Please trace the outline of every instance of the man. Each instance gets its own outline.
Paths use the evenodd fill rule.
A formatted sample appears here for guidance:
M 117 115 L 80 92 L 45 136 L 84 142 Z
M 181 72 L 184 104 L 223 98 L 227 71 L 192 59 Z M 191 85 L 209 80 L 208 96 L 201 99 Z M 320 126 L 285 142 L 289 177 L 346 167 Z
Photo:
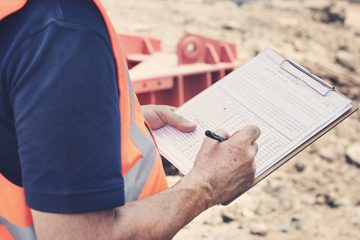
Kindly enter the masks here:
M 211 139 L 205 139 L 192 171 L 174 186 L 168 189 L 158 153 L 149 128 L 158 128 L 168 123 L 183 131 L 192 131 L 197 127 L 172 112 L 173 108 L 166 106 L 144 106 L 141 110 L 134 93 L 114 30 L 100 2 L 87 0 L 0 0 L 0 107 L 0 190 L 0 220 L 3 225 L 0 234 L 10 234 L 17 239 L 35 239 L 35 235 L 31 233 L 33 221 L 37 239 L 169 239 L 197 215 L 211 206 L 225 202 L 244 192 L 253 184 L 255 169 L 253 160 L 257 151 L 256 140 L 261 132 L 256 126 L 248 126 L 231 136 L 222 129 L 216 132 L 231 138 L 227 141 L 220 143 Z

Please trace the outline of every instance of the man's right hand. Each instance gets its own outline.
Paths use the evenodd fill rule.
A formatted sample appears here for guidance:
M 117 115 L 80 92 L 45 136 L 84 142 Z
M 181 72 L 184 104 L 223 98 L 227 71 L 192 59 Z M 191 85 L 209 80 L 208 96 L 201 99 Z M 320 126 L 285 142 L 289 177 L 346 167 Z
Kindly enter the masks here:
M 230 137 L 223 129 L 215 132 L 231 138 L 221 143 L 209 138 L 205 139 L 196 160 L 193 170 L 172 187 L 159 193 L 143 199 L 127 203 L 123 206 L 111 209 L 95 212 L 75 214 L 64 214 L 40 212 L 32 209 L 32 214 L 38 240 L 49 239 L 55 240 L 86 239 L 90 240 L 101 239 L 170 239 L 184 226 L 200 213 L 213 205 L 220 204 L 230 200 L 249 189 L 253 185 L 255 170 L 254 160 L 257 150 L 256 140 L 260 134 L 259 128 L 252 126 L 248 126 L 234 134 Z
M 259 148 L 255 142 L 260 135 L 260 130 L 257 126 L 250 125 L 230 136 L 225 130 L 217 130 L 216 133 L 231 138 L 223 143 L 206 137 L 197 156 L 193 170 L 188 174 L 194 174 L 201 175 L 208 193 L 210 206 L 214 205 L 224 203 L 245 192 L 253 185 L 256 168 L 254 162 L 254 158 Z

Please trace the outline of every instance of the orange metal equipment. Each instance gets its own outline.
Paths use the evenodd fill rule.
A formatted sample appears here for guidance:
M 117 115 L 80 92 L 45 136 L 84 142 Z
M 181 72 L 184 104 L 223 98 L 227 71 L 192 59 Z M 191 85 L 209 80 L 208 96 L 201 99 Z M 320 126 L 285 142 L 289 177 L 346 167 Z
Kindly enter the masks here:
M 199 93 L 238 67 L 243 64 L 236 59 L 236 48 L 234 44 L 215 40 L 195 35 L 185 35 L 179 42 L 177 48 L 177 54 L 174 54 L 161 52 L 161 41 L 157 39 L 129 35 L 117 34 L 121 44 L 128 64 L 130 76 L 133 84 L 134 90 L 138 97 L 141 104 L 163 104 L 175 106 L 179 106 Z

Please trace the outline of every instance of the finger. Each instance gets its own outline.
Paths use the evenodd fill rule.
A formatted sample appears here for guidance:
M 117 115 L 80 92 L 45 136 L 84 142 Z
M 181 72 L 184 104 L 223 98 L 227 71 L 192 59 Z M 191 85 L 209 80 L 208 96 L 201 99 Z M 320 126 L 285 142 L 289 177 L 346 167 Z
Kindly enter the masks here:
M 258 146 L 256 142 L 254 143 L 248 148 L 249 154 L 252 158 L 256 158 L 255 157 L 258 151 Z
M 173 126 L 181 131 L 186 132 L 190 132 L 195 130 L 196 128 L 196 124 L 187 120 L 181 116 L 171 111 L 170 107 L 169 110 L 165 112 L 164 118 L 165 116 L 165 122 Z
M 258 150 L 258 145 L 255 141 L 252 145 L 254 149 L 255 155 L 257 154 Z
M 256 167 L 255 160 L 253 160 L 252 165 L 252 169 L 253 167 L 254 174 L 256 174 Z M 255 176 L 254 175 L 254 177 L 255 177 Z
M 225 130 L 221 129 L 216 129 L 218 130 L 214 131 L 214 133 L 220 136 L 227 137 L 228 139 L 229 135 Z M 216 140 L 209 137 L 205 137 L 204 139 L 204 142 L 206 142 L 214 144 L 218 143 L 220 142 Z M 204 135 L 205 136 L 205 132 Z
M 250 144 L 253 145 L 255 142 L 259 137 L 261 133 L 261 131 L 258 126 L 253 125 L 249 125 L 244 128 L 244 130 L 249 137 Z
M 250 144 L 251 145 L 253 145 L 256 140 L 257 140 L 261 133 L 260 129 L 257 126 L 253 125 L 249 125 L 244 128 L 240 130 L 233 134 L 233 139 L 236 140 L 244 140 Z
M 215 131 L 215 133 L 221 136 L 228 138 L 230 138 L 231 135 L 226 131 L 223 129 L 219 129 Z

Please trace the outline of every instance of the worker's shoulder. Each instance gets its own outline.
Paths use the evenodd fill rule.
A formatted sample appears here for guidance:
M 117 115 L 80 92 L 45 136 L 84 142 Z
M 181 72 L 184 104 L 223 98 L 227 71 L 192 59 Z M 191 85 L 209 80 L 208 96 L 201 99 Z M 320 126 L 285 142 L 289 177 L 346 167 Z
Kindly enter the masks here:
M 57 21 L 62 19 L 62 15 L 59 3 L 54 0 L 45 1 L 41 0 L 28 0 L 26 4 L 22 8 L 15 12 L 9 15 L 0 21 L 0 35 L 2 36 L 0 39 L 0 62 L 2 67 L 6 65 L 7 60 L 11 59 L 14 54 L 19 48 L 24 41 L 42 30 L 52 22 Z
M 93 29 L 102 35 L 107 34 L 107 28 L 102 16 L 99 10 L 93 1 L 73 0 L 58 0 L 59 4 L 62 14 L 62 20 L 65 22 L 75 24 Z
M 107 29 L 101 14 L 97 7 L 93 1 L 73 0 L 28 0 L 24 7 L 0 21 L 0 32 L 5 32 L 8 39 L 15 38 L 26 38 L 45 28 L 50 24 L 54 22 L 63 22 L 90 28 L 102 34 L 107 34 Z
M 0 39 L 0 66 L 7 66 L 6 62 L 8 62 L 23 43 L 28 39 L 41 32 L 48 30 L 50 25 L 59 24 L 63 24 L 62 26 L 74 29 L 74 28 L 90 30 L 101 36 L 107 43 L 110 47 L 110 40 L 108 36 L 107 28 L 100 12 L 93 1 L 75 0 L 28 0 L 24 7 L 18 11 L 4 18 L 0 23 L 0 35 L 2 36 Z M 68 31 L 68 37 L 71 39 L 73 31 Z M 61 34 L 64 34 L 63 27 Z

